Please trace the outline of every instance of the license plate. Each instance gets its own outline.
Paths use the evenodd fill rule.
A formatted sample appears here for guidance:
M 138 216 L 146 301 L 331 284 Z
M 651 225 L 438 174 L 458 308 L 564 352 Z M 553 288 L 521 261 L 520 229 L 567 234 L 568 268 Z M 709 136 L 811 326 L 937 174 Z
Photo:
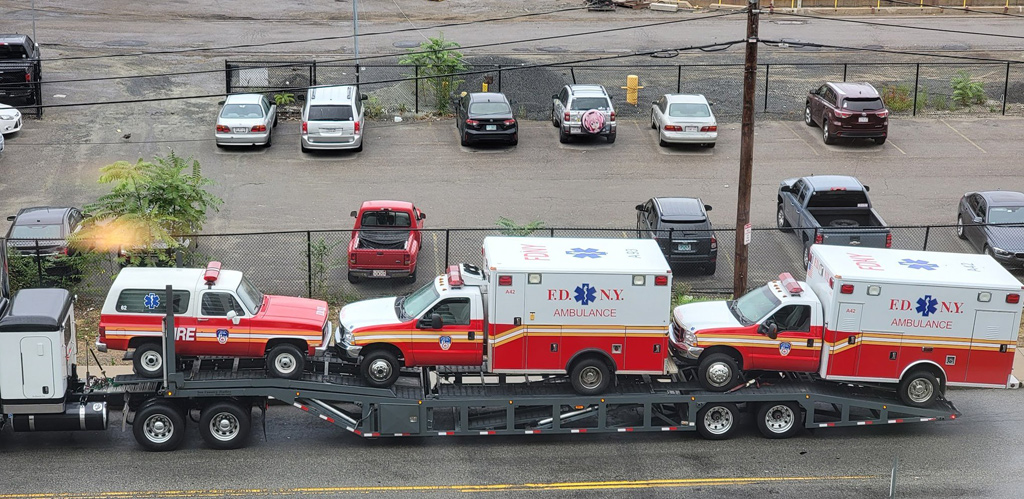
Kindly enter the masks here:
M 859 123 L 866 123 L 868 122 L 868 118 L 866 117 L 859 117 L 858 120 Z
M 387 277 L 387 271 L 385 270 L 373 270 L 372 272 L 372 276 L 375 277 Z
M 336 131 L 336 129 L 330 128 L 323 128 L 319 130 L 322 132 L 320 133 L 335 133 Z
M 578 127 L 571 127 L 570 129 L 572 133 L 578 133 L 580 130 L 580 128 Z
M 696 126 L 686 126 L 684 129 L 684 131 L 689 132 L 696 132 L 698 131 L 698 127 Z
M 234 133 L 245 133 L 249 130 L 247 128 L 243 127 L 236 127 L 234 128 L 233 129 Z
M 486 125 L 486 128 L 484 128 L 488 131 L 492 131 L 496 130 L 496 125 Z
M 691 244 L 687 243 L 681 243 L 677 245 L 677 251 L 691 251 Z

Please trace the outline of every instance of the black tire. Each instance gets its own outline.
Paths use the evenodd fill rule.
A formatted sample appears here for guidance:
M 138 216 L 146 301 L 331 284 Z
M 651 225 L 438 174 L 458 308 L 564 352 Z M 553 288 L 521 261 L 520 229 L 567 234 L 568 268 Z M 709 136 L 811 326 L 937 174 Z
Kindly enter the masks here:
M 904 404 L 915 407 L 927 407 L 933 404 L 941 391 L 941 386 L 938 380 L 931 372 L 924 370 L 915 370 L 903 377 L 900 381 L 898 388 L 898 394 L 899 398 Z
M 792 233 L 791 225 L 785 217 L 784 208 L 782 204 L 777 204 L 777 227 L 781 232 L 788 233 Z
M 739 418 L 740 414 L 736 405 L 731 403 L 707 403 L 697 411 L 697 431 L 703 438 L 711 440 L 724 440 L 732 437 L 739 426 Z
M 179 446 L 184 438 L 185 419 L 179 409 L 168 404 L 160 402 L 156 402 L 143 407 L 136 412 L 132 425 L 135 438 L 140 445 L 147 450 L 160 452 L 174 450 Z
M 715 142 L 711 142 L 713 143 L 707 143 L 703 146 L 709 149 L 715 148 L 716 144 Z
M 822 127 L 822 131 L 823 143 L 827 145 L 835 144 L 835 140 L 830 132 L 827 117 L 823 118 Z
M 878 137 L 880 138 L 875 138 L 874 141 L 877 145 L 883 145 L 886 141 L 886 137 Z
M 559 131 L 559 142 L 563 144 L 568 143 L 569 141 L 569 137 L 568 133 L 565 132 L 564 129 L 560 128 Z
M 599 358 L 589 357 L 576 362 L 572 368 L 570 374 L 570 379 L 573 387 L 578 394 L 583 395 L 598 395 L 604 392 L 610 384 L 612 375 L 611 370 L 605 361 Z
M 552 105 L 551 114 L 551 122 L 554 127 L 559 127 L 560 125 L 555 115 L 555 109 L 554 105 Z
M 653 129 L 657 130 L 658 128 L 654 118 L 654 114 L 652 110 L 651 117 L 651 129 Z
M 663 139 L 661 133 L 660 128 L 658 132 L 659 136 L 659 146 L 662 147 L 669 147 L 670 144 Z
M 814 127 L 815 125 L 812 116 L 809 102 L 805 104 L 804 122 L 807 126 Z
M 516 134 L 510 142 L 510 146 L 517 146 L 519 141 L 518 139 L 518 135 Z
M 199 422 L 200 435 L 209 447 L 216 449 L 235 449 L 244 446 L 250 433 L 251 427 L 251 407 L 232 402 L 225 401 L 215 403 L 202 410 Z
M 958 215 L 957 217 L 956 230 L 957 236 L 962 240 L 967 240 L 963 223 L 962 215 Z
M 279 117 L 276 113 L 275 116 L 274 121 L 272 127 L 276 128 L 278 125 L 278 119 Z
M 614 134 L 609 134 L 607 137 L 607 143 L 611 144 L 614 143 L 615 143 L 617 134 L 612 133 Z
M 702 387 L 709 391 L 722 392 L 729 390 L 739 384 L 740 380 L 740 371 L 737 361 L 731 356 L 724 353 L 714 353 L 709 355 L 701 360 L 698 369 L 698 375 L 699 381 Z
M 415 283 L 417 279 L 417 268 L 413 268 L 413 269 L 409 276 L 406 278 L 409 283 Z
M 365 131 L 362 135 L 359 146 L 354 149 L 353 150 L 353 151 L 358 153 L 363 151 L 366 140 L 366 135 Z
M 799 405 L 794 402 L 769 402 L 761 405 L 757 414 L 757 426 L 763 437 L 771 439 L 780 439 L 789 438 L 798 434 L 803 428 L 803 414 Z
M 702 265 L 702 271 L 704 275 L 715 275 L 717 267 L 717 262 L 713 262 Z
M 470 142 L 467 134 L 463 133 L 460 133 L 460 145 L 465 147 L 470 145 Z
M 398 379 L 400 372 L 400 367 L 399 362 L 396 356 L 388 350 L 379 349 L 372 352 L 362 358 L 359 367 L 360 372 L 368 385 L 379 388 L 387 388 L 393 385 Z
M 133 356 L 133 369 L 136 375 L 148 378 L 159 378 L 163 376 L 163 371 L 164 357 L 161 344 L 154 342 L 147 342 L 136 347 Z
M 305 355 L 294 345 L 285 343 L 273 347 L 266 356 L 266 365 L 271 377 L 289 379 L 297 379 L 301 377 L 303 373 L 305 365 Z
M 352 284 L 356 284 L 360 283 L 362 279 L 358 276 L 354 274 L 350 271 L 348 274 L 348 281 Z
M 273 133 L 272 131 L 268 134 L 268 138 L 265 144 L 264 143 L 264 147 L 268 148 L 271 147 L 272 143 L 272 137 Z
M 225 146 L 224 144 L 217 143 L 215 144 L 218 149 L 222 149 L 226 147 Z
M 308 153 L 309 151 L 309 149 L 300 143 L 300 148 L 302 153 Z

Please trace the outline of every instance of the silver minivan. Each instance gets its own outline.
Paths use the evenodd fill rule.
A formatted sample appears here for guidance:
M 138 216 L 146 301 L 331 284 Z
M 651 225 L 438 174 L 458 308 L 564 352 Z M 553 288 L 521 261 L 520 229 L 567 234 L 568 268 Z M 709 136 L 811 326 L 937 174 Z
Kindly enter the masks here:
M 357 152 L 362 151 L 364 130 L 363 100 L 367 98 L 365 94 L 358 94 L 355 86 L 310 87 L 306 95 L 301 117 L 301 150 L 305 152 L 312 150 L 353 150 Z

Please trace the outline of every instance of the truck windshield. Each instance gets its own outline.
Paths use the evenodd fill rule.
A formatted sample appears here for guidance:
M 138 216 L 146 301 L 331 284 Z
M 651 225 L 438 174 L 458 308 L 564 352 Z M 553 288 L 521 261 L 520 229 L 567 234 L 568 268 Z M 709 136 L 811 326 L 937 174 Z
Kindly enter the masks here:
M 751 325 L 759 321 L 778 306 L 781 302 L 769 288 L 768 286 L 764 286 L 748 293 L 737 300 L 733 301 L 729 304 L 729 309 L 741 324 L 747 325 Z
M 817 191 L 813 193 L 807 204 L 807 208 L 827 208 L 850 207 L 868 207 L 868 201 L 864 191 L 856 190 L 830 190 L 828 191 Z
M 428 307 L 436 301 L 439 297 L 439 293 L 435 290 L 433 280 L 416 291 L 405 297 L 399 299 L 396 306 L 404 317 L 408 318 L 417 317 Z
M 250 314 L 255 315 L 259 312 L 263 302 L 263 294 L 250 283 L 247 278 L 243 276 L 236 291 L 237 294 Z

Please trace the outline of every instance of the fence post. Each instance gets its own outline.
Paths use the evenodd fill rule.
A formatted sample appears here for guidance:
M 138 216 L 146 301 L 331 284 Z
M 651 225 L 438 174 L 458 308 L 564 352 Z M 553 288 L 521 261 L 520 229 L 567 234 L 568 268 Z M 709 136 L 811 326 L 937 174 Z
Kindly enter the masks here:
M 225 89 L 227 94 L 231 94 L 232 87 L 231 82 L 231 74 L 230 63 L 225 59 Z
M 574 71 L 574 67 L 570 67 L 570 71 L 573 84 L 576 84 L 576 80 Z
M 1010 69 L 1010 64 L 1009 60 L 1006 64 L 1006 70 L 1004 82 L 1004 88 L 1002 108 L 1002 115 L 1005 117 L 1008 94 L 1008 84 Z
M 497 91 L 501 93 L 502 77 L 502 65 L 498 63 L 497 68 L 498 78 Z
M 926 252 L 930 233 L 930 226 L 925 227 L 926 231 L 922 250 Z
M 681 93 L 681 77 L 682 65 L 680 64 L 681 65 L 677 65 L 677 86 L 676 93 Z
M 550 237 L 555 237 L 554 230 L 554 228 L 550 228 L 549 231 Z
M 848 65 L 849 64 L 844 63 L 843 65 L 844 67 L 843 80 L 845 83 L 847 79 Z
M 919 83 L 920 63 L 916 63 L 915 78 L 913 93 L 913 105 L 912 116 L 916 116 L 917 105 L 918 87 Z
M 44 287 L 43 276 L 42 262 L 41 259 L 39 241 L 37 238 L 34 242 L 35 246 L 35 257 L 37 265 L 38 279 L 38 287 Z
M 444 268 L 446 269 L 450 265 L 449 261 L 450 255 L 449 248 L 450 250 L 450 229 L 445 229 L 445 263 Z
M 310 82 L 310 86 L 314 86 L 317 85 L 317 80 L 318 78 L 316 61 L 314 59 L 310 67 L 310 76 L 309 80 Z
M 419 77 L 419 65 L 415 65 L 415 78 L 414 83 L 415 91 L 414 89 L 415 97 L 414 112 L 419 114 L 419 86 L 420 82 Z
M 765 82 L 764 93 L 765 91 L 763 112 L 767 113 L 768 101 L 769 75 L 770 64 L 766 64 L 765 67 L 766 71 L 765 78 Z
M 307 230 L 306 232 L 307 240 L 307 273 L 308 277 L 307 288 L 307 297 L 312 299 L 312 282 L 313 278 L 312 273 L 311 236 L 311 232 Z

